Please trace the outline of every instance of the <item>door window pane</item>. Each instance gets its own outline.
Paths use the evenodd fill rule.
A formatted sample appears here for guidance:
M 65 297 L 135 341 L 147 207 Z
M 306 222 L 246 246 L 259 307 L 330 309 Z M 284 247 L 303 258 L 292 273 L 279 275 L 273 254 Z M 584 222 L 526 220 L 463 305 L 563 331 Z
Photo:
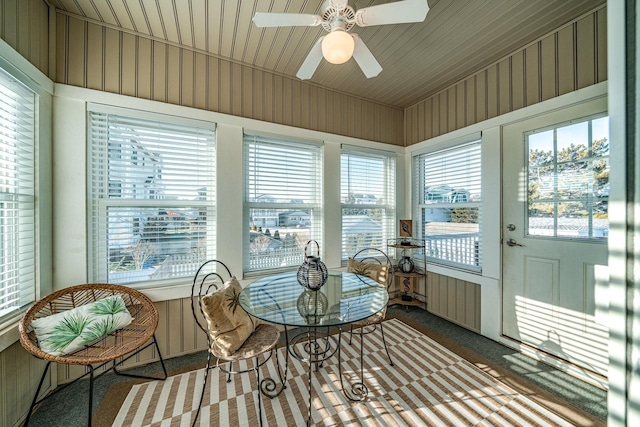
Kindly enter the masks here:
M 589 238 L 602 239 L 608 237 L 609 160 L 608 117 L 601 117 L 528 134 L 527 141 L 528 164 L 527 168 L 528 210 L 528 234 L 532 236 L 547 236 L 569 238 Z

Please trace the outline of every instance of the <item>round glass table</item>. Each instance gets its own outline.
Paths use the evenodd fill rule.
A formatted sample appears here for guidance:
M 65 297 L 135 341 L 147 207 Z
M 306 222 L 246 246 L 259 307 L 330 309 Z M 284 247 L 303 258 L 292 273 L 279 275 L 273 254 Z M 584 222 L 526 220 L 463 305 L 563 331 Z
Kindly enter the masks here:
M 349 389 L 344 387 L 340 354 L 340 346 L 343 327 L 363 320 L 381 311 L 388 304 L 388 293 L 385 287 L 369 277 L 343 272 L 329 272 L 328 281 L 317 291 L 308 291 L 297 282 L 297 275 L 295 271 L 260 278 L 243 289 L 239 297 L 239 303 L 245 311 L 259 320 L 284 326 L 287 348 L 283 384 L 286 383 L 289 355 L 309 364 L 309 409 L 307 425 L 311 418 L 311 391 L 312 367 L 320 368 L 323 362 L 331 357 L 337 352 L 339 373 L 342 390 L 345 396 L 352 401 L 363 401 L 366 397 L 369 391 L 363 382 L 363 347 L 360 345 L 360 381 L 351 384 Z M 288 328 L 294 328 L 292 336 Z

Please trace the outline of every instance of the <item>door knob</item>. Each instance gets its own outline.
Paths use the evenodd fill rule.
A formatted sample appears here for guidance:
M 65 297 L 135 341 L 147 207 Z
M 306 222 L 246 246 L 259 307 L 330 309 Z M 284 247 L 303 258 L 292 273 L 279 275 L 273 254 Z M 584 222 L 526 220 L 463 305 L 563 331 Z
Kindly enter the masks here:
M 508 239 L 506 242 L 507 245 L 512 247 L 514 246 L 518 246 L 523 247 L 523 245 L 518 243 L 513 239 Z

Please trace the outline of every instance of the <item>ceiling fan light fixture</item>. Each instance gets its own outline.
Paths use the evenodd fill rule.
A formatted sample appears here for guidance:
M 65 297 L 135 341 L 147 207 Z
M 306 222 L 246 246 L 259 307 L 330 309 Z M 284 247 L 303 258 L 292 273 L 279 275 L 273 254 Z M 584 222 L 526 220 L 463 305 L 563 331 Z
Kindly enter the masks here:
M 324 58 L 329 62 L 333 64 L 342 64 L 348 61 L 353 55 L 355 44 L 352 36 L 342 29 L 337 28 L 323 38 L 322 45 L 322 53 Z

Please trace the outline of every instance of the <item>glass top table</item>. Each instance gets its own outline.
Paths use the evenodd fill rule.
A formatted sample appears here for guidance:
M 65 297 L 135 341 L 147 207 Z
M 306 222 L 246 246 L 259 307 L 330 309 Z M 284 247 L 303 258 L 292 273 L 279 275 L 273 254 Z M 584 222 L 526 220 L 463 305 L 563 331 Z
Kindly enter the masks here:
M 388 293 L 385 287 L 368 277 L 344 272 L 329 272 L 328 281 L 317 291 L 308 291 L 298 283 L 296 272 L 287 272 L 258 279 L 244 288 L 239 297 L 239 303 L 246 312 L 259 319 L 271 323 L 296 327 L 326 327 L 346 325 L 365 319 L 381 311 L 388 304 Z
M 307 425 L 310 425 L 312 400 L 312 366 L 319 367 L 337 352 L 338 366 L 338 374 L 343 394 L 352 401 L 363 401 L 366 397 L 369 391 L 363 382 L 364 374 L 362 339 L 360 347 L 360 380 L 348 382 L 349 388 L 345 387 L 342 371 L 341 354 L 341 339 L 343 326 L 358 322 L 376 314 L 385 308 L 388 302 L 387 288 L 372 279 L 352 273 L 330 271 L 327 282 L 317 291 L 308 291 L 297 282 L 297 273 L 293 271 L 261 278 L 246 286 L 239 295 L 239 303 L 246 312 L 262 321 L 283 325 L 287 347 L 284 374 L 282 384 L 286 383 L 289 355 L 308 364 L 308 412 Z M 293 336 L 289 335 L 288 326 L 302 331 Z M 338 334 L 332 334 L 330 329 L 338 329 Z

